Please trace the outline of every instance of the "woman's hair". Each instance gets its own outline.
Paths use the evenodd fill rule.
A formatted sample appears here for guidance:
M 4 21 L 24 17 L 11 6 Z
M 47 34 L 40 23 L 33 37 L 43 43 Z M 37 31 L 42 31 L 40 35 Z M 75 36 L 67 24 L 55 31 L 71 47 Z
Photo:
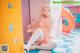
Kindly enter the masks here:
M 41 9 L 42 10 L 47 7 L 50 7 L 50 5 L 46 4 L 47 5 L 43 5 Z
M 41 9 L 41 15 L 43 18 L 43 14 L 42 11 L 46 8 L 50 9 L 50 5 L 46 4 L 47 5 L 43 5 Z

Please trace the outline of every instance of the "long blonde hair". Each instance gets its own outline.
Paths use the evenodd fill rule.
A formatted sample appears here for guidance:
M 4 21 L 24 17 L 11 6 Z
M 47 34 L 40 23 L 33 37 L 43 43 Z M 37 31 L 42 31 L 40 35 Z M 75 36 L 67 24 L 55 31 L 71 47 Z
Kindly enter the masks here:
M 46 4 L 47 5 L 43 5 L 41 9 L 41 16 L 42 18 L 44 15 L 42 12 L 45 8 L 46 8 L 50 9 L 50 5 Z

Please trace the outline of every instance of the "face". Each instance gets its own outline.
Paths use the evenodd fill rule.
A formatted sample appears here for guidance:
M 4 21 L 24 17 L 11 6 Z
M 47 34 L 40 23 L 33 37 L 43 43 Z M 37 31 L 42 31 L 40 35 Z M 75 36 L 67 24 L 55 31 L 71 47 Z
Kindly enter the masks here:
M 50 17 L 50 7 L 47 7 L 47 6 L 43 8 L 42 11 L 42 15 L 46 17 L 44 18 L 49 17 Z

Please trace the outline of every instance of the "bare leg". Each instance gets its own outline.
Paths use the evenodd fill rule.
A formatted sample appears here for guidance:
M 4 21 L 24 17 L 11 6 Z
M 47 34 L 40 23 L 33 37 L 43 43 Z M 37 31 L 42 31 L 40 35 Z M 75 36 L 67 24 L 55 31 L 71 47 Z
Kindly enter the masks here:
M 53 42 L 49 42 L 48 44 L 43 44 L 37 47 L 37 49 L 47 50 L 51 50 L 57 46 L 57 44 Z
M 52 42 L 47 43 L 49 44 L 45 44 L 39 45 L 34 44 L 30 47 L 39 49 L 41 50 L 37 53 L 51 53 L 52 49 L 56 47 L 56 43 Z
M 33 44 L 39 39 L 44 39 L 44 36 L 42 35 L 44 35 L 42 30 L 40 28 L 36 30 L 32 35 L 30 39 L 31 40 L 29 40 L 27 45 L 24 45 L 24 49 L 25 49 L 29 50 L 32 44 Z

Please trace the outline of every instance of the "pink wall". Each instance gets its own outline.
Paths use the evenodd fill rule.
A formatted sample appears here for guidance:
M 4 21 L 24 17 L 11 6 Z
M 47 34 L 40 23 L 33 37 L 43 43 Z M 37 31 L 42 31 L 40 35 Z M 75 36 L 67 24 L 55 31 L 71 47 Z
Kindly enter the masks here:
M 27 25 L 30 24 L 30 20 L 29 11 L 29 2 L 28 1 L 30 0 L 22 0 L 22 11 L 23 23 L 23 28 L 24 40 L 28 40 L 28 39 L 30 35 L 30 34 L 26 32 L 27 28 Z

